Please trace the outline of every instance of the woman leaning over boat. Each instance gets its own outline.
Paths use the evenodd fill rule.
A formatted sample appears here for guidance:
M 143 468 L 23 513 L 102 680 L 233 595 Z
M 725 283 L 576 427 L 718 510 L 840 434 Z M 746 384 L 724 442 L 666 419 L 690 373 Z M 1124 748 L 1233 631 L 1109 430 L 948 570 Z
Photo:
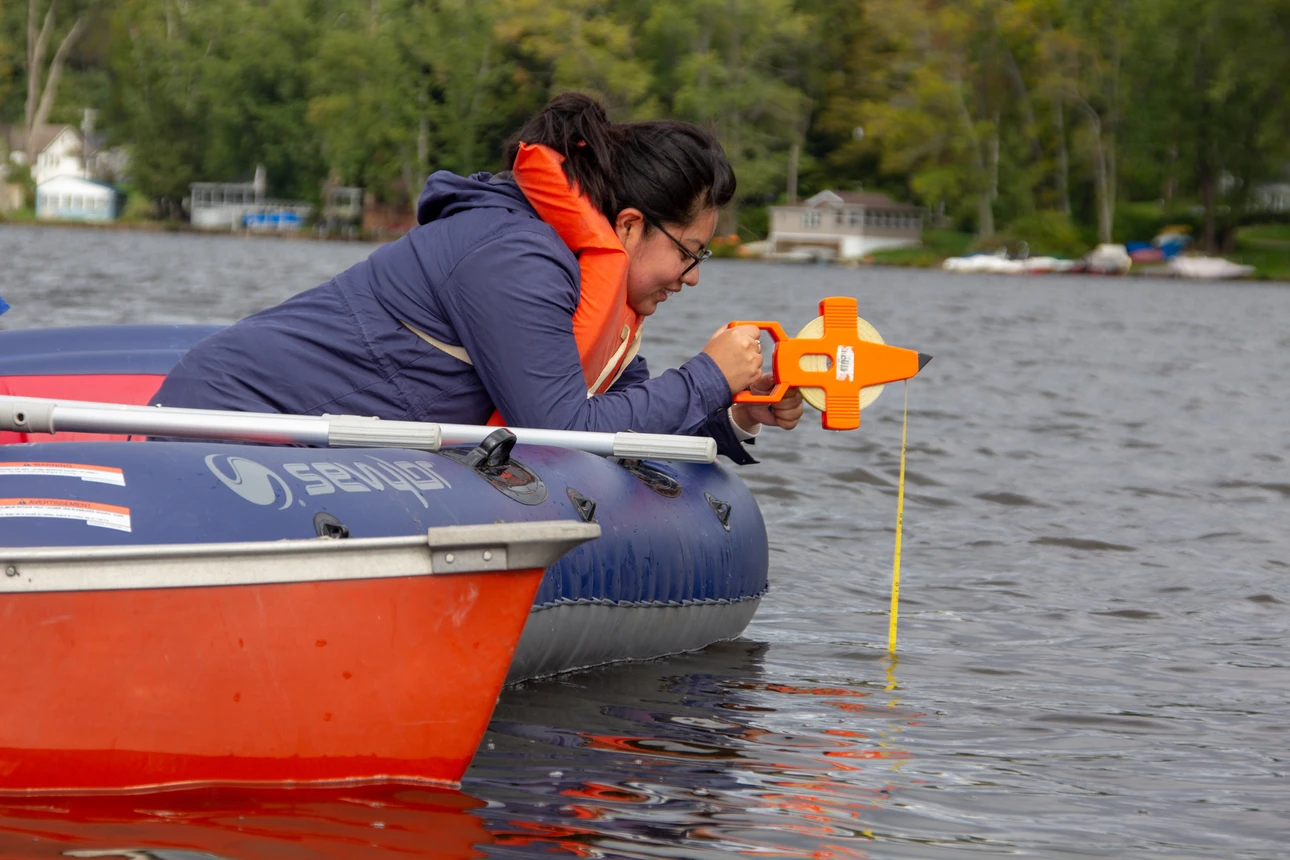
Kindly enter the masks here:
M 735 462 L 754 462 L 741 445 L 766 423 L 792 429 L 803 411 L 797 395 L 775 406 L 732 404 L 733 393 L 765 384 L 756 328 L 721 329 L 685 364 L 653 378 L 638 354 L 640 323 L 671 296 L 696 283 L 722 207 L 734 196 L 735 176 L 716 138 L 698 126 L 670 120 L 610 124 L 601 106 L 589 96 L 569 93 L 557 97 L 513 136 L 505 151 L 506 172 L 460 177 L 442 170 L 429 177 L 417 206 L 418 227 L 324 284 L 238 322 L 198 343 L 170 373 L 152 402 L 173 406 L 300 414 L 358 414 L 390 419 L 478 424 L 490 420 L 522 427 L 710 435 Z

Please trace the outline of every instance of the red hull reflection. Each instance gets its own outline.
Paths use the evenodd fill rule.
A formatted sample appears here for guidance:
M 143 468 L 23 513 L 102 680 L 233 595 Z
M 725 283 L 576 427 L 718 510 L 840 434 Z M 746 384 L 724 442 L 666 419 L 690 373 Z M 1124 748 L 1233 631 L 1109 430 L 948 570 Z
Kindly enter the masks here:
M 324 860 L 343 858 L 404 856 L 432 860 L 462 860 L 486 856 L 474 847 L 494 842 L 481 820 L 469 812 L 485 804 L 460 792 L 418 785 L 378 785 L 262 790 L 208 788 L 143 794 L 19 797 L 0 798 L 0 856 L 7 860 L 28 860 L 32 858 L 91 857 L 131 860 Z

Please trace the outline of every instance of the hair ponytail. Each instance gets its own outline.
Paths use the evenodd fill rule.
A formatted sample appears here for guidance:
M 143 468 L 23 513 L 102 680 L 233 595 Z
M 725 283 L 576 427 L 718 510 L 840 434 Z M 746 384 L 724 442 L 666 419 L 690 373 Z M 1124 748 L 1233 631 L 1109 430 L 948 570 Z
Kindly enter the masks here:
M 565 157 L 564 170 L 571 184 L 575 183 L 603 213 L 616 209 L 611 179 L 613 174 L 614 148 L 608 132 L 610 124 L 603 106 L 593 97 L 578 92 L 568 92 L 557 96 L 538 114 L 529 120 L 506 142 L 503 159 L 508 168 L 512 168 L 521 143 L 545 145 Z
M 719 142 L 709 131 L 690 123 L 670 120 L 629 122 L 611 125 L 603 106 L 591 96 L 571 91 L 555 97 L 541 112 L 526 122 L 506 143 L 503 159 L 508 169 L 513 167 L 521 143 L 546 145 L 565 157 L 564 173 L 612 223 L 623 208 L 635 207 L 654 223 L 688 224 L 702 209 L 724 207 L 733 197 L 736 186 L 734 173 Z

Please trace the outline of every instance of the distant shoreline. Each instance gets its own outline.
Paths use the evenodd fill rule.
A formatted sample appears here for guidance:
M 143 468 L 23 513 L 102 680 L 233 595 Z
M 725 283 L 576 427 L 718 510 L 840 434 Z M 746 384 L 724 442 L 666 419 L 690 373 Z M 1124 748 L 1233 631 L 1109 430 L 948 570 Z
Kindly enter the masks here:
M 311 230 L 280 232 L 201 230 L 183 222 L 117 221 L 107 222 L 63 221 L 28 218 L 13 220 L 0 216 L 0 227 L 67 228 L 111 232 L 167 233 L 211 237 L 224 237 L 269 240 L 352 243 L 381 245 L 400 238 L 402 233 L 379 237 L 361 234 L 357 236 L 321 235 Z M 784 265 L 825 265 L 845 268 L 940 269 L 939 264 L 930 264 L 925 257 L 918 261 L 902 262 L 878 259 L 869 261 L 837 261 L 822 263 L 776 259 L 756 256 L 732 256 L 718 258 Z M 1123 276 L 1098 276 L 1105 277 L 1155 278 L 1163 280 L 1189 280 L 1159 271 L 1159 267 L 1135 267 Z M 1231 282 L 1290 284 L 1290 277 L 1282 277 L 1279 272 L 1260 271 L 1253 277 L 1232 280 Z M 1041 275 L 1006 275 L 1024 280 Z M 1061 273 L 1044 273 L 1042 277 L 1061 277 Z
M 29 218 L 13 219 L 0 216 L 0 227 L 66 228 L 110 232 L 168 233 L 204 236 L 301 241 L 317 241 L 383 244 L 401 237 L 401 233 L 379 237 L 361 233 L 353 237 L 337 235 L 321 235 L 312 230 L 278 231 L 224 230 L 201 230 L 185 222 L 127 221 L 94 222 L 74 220 L 54 220 Z

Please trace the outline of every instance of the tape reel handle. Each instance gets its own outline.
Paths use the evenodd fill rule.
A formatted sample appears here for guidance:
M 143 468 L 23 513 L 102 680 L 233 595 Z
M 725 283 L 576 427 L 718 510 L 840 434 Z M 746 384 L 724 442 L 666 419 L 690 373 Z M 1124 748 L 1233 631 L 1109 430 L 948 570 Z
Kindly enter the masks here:
M 754 394 L 750 391 L 737 392 L 732 399 L 734 403 L 774 404 L 782 401 L 791 387 L 788 383 L 780 382 L 778 348 L 772 352 L 771 371 L 776 383 L 770 392 L 762 395 Z M 751 325 L 770 334 L 773 342 L 777 345 L 781 341 L 788 339 L 788 335 L 777 321 L 731 321 L 726 328 L 734 328 L 738 326 Z

